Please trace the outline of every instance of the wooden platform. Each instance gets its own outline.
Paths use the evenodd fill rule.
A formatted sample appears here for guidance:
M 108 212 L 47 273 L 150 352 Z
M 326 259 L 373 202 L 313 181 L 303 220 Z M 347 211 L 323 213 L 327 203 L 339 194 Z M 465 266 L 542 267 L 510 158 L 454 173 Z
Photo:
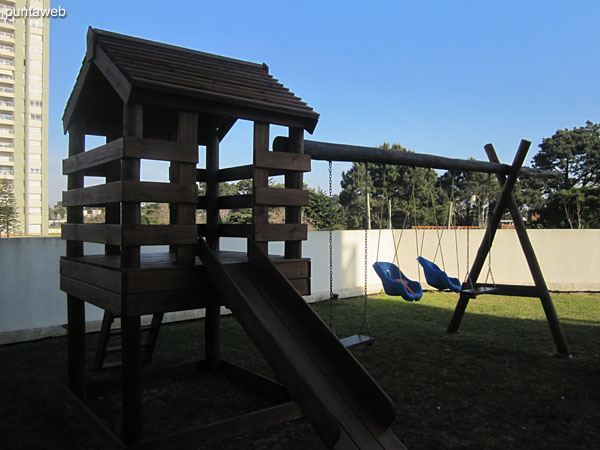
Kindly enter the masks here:
M 121 268 L 119 255 L 88 255 L 81 257 L 62 257 L 60 264 L 60 288 L 68 294 L 81 298 L 94 305 L 118 315 L 125 311 L 127 316 L 161 313 L 202 308 L 220 303 L 219 298 L 208 279 L 202 263 L 197 257 L 194 266 L 175 266 L 175 253 L 162 253 L 141 253 L 140 268 Z M 302 295 L 310 295 L 310 258 L 285 259 L 281 256 L 269 255 L 272 261 Z M 246 252 L 218 252 L 219 260 L 224 264 L 244 264 L 248 262 Z

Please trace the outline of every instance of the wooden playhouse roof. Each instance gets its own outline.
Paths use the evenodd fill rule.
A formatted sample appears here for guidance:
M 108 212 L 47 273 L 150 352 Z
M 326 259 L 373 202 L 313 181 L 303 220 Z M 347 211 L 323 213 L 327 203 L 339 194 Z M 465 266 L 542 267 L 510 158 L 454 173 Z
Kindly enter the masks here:
M 74 88 L 69 98 L 63 117 L 64 131 L 68 130 L 71 122 L 77 114 L 89 115 L 100 106 L 107 103 L 107 89 L 109 84 L 123 103 L 136 102 L 156 106 L 189 109 L 216 116 L 254 120 L 283 125 L 301 127 L 312 133 L 320 115 L 269 74 L 268 65 L 248 62 L 96 29 L 89 27 L 87 39 L 87 52 Z

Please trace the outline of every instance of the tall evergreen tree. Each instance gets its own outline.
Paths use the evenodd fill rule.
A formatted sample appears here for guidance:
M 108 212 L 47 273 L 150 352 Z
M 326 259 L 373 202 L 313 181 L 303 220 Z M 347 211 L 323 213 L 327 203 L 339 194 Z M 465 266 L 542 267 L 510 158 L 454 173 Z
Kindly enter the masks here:
M 600 221 L 598 217 L 598 211 L 600 192 L 600 125 L 589 121 L 584 126 L 578 128 L 559 130 L 551 137 L 545 138 L 539 146 L 540 150 L 533 158 L 534 167 L 542 169 L 550 169 L 558 172 L 559 176 L 546 182 L 542 189 L 546 200 L 545 205 L 540 208 L 540 222 L 548 227 L 567 228 L 600 228 Z
M 14 229 L 18 222 L 17 205 L 15 196 L 13 190 L 13 186 L 12 182 L 6 179 L 0 179 L 0 232 L 4 232 L 8 238 Z

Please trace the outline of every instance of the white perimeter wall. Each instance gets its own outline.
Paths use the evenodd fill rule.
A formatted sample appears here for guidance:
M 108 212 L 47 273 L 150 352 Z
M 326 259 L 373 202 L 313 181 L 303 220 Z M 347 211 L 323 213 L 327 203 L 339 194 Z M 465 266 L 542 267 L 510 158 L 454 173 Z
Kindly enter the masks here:
M 0 344 L 63 334 L 66 321 L 66 296 L 59 288 L 59 257 L 64 255 L 65 243 L 58 238 L 13 238 L 0 240 Z M 550 289 L 560 291 L 600 291 L 600 230 L 528 230 L 529 235 Z M 370 266 L 374 261 L 394 261 L 394 241 L 398 247 L 399 265 L 408 277 L 425 283 L 423 273 L 418 271 L 416 242 L 423 243 L 422 256 L 432 260 L 438 240 L 436 230 L 418 231 L 416 238 L 414 230 L 405 230 L 400 240 L 400 231 L 380 230 L 370 230 L 368 234 L 367 280 L 369 293 L 381 290 L 378 278 Z M 359 295 L 363 292 L 364 274 L 364 231 L 335 231 L 333 235 L 333 262 L 334 290 L 343 297 Z M 533 284 L 515 230 L 498 230 L 492 250 L 492 266 L 495 282 L 505 284 Z M 329 244 L 327 232 L 309 232 L 308 239 L 303 245 L 303 254 L 312 259 L 312 295 L 307 297 L 308 301 L 322 300 L 329 296 Z M 465 278 L 467 230 L 444 230 L 441 237 L 445 267 L 449 275 Z M 470 230 L 470 258 L 472 262 L 483 236 L 484 230 Z M 97 329 L 103 312 L 87 304 L 86 316 L 91 329 Z M 221 249 L 245 251 L 245 239 L 222 239 Z M 167 320 L 179 320 L 202 316 L 203 311 L 171 313 Z M 102 253 L 103 246 L 86 243 L 86 254 Z M 270 253 L 283 253 L 282 243 L 272 243 Z M 486 265 L 479 280 L 485 279 Z M 156 251 L 156 248 L 146 247 L 144 251 Z M 439 254 L 435 262 L 442 266 Z

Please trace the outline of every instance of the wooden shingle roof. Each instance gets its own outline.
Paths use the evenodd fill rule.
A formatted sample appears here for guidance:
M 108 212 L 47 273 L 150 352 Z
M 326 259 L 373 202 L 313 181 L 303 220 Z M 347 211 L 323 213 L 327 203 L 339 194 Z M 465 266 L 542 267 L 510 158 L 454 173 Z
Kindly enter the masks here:
M 267 65 L 248 62 L 91 28 L 88 32 L 86 57 L 63 116 L 63 124 L 66 131 L 79 103 L 90 97 L 85 95 L 86 90 L 94 89 L 94 83 L 87 80 L 91 65 L 98 69 L 124 103 L 135 102 L 157 106 L 181 107 L 219 116 L 262 121 L 276 124 L 301 127 L 312 133 L 320 115 L 271 75 Z

